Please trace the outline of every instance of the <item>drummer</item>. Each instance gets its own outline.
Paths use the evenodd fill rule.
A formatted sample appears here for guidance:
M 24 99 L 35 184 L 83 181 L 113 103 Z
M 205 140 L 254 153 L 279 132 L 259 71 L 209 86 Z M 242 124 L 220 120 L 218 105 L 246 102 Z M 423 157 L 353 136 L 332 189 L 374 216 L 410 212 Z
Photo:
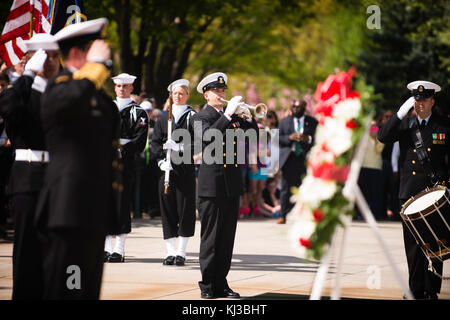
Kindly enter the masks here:
M 448 170 L 450 127 L 448 118 L 440 116 L 435 109 L 435 94 L 441 90 L 440 85 L 427 81 L 415 81 L 408 84 L 407 88 L 411 91 L 411 97 L 400 106 L 396 115 L 390 118 L 379 130 L 378 139 L 384 143 L 399 141 L 400 149 L 399 166 L 400 180 L 399 197 L 401 205 L 427 187 L 431 187 L 437 184 L 449 184 Z M 409 288 L 416 299 L 437 299 L 440 292 L 442 279 L 428 270 L 428 261 L 415 239 L 403 222 L 403 234 L 409 274 Z M 433 262 L 434 270 L 442 276 L 443 265 L 441 261 Z M 416 115 L 408 114 L 413 107 Z

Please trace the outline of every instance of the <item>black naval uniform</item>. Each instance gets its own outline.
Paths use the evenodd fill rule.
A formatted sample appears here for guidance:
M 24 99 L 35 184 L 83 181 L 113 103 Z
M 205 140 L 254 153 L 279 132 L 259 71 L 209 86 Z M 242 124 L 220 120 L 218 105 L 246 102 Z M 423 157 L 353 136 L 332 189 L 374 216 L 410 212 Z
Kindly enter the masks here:
M 111 164 L 116 160 L 119 116 L 117 108 L 108 95 L 103 90 L 97 90 L 93 82 L 85 78 L 76 80 L 70 71 L 64 70 L 49 82 L 43 97 L 42 120 L 51 161 L 47 168 L 44 187 L 39 200 L 37 215 L 37 225 L 45 240 L 44 271 L 44 299 L 99 299 L 103 267 L 103 256 L 105 235 L 118 232 L 117 214 L 115 212 L 113 187 L 115 172 Z M 77 282 L 70 276 L 76 276 L 77 266 L 80 274 L 80 287 L 73 287 Z M 87 63 L 80 71 L 89 72 L 90 67 Z
M 392 143 L 399 140 L 400 147 L 399 168 L 400 180 L 399 199 L 401 205 L 427 187 L 432 187 L 433 185 L 419 161 L 413 140 L 412 135 L 418 127 L 418 117 L 406 117 L 401 120 L 395 114 L 381 127 L 377 138 L 384 143 Z M 442 280 L 431 272 L 427 270 L 428 262 L 425 256 L 409 230 L 403 222 L 403 230 L 405 249 L 408 263 L 409 275 L 409 286 L 415 298 L 420 299 L 424 298 L 426 294 L 432 295 L 440 292 L 441 284 Z M 424 146 L 427 151 L 431 161 L 431 165 L 440 181 L 448 181 L 448 164 L 446 161 L 450 154 L 450 131 L 449 120 L 432 113 L 426 126 L 420 130 Z M 433 266 L 438 273 L 442 274 L 442 262 L 433 262 Z
M 43 188 L 44 175 L 48 160 L 44 157 L 39 161 L 33 161 L 15 160 L 12 166 L 9 189 L 12 196 L 11 208 L 15 232 L 13 254 L 13 299 L 41 299 L 43 292 L 42 263 L 42 245 L 38 238 L 34 223 L 36 206 L 40 190 Z M 14 150 L 21 149 L 28 149 L 45 152 L 46 148 L 44 133 L 41 125 L 40 116 L 42 93 L 45 89 L 46 80 L 40 78 L 42 86 L 33 88 L 34 77 L 27 75 L 23 75 L 16 81 L 12 87 L 2 92 L 0 96 L 0 113 L 7 121 L 7 132 Z
M 243 184 L 241 170 L 237 162 L 236 156 L 238 143 L 234 140 L 234 164 L 226 164 L 226 129 L 258 129 L 256 121 L 249 122 L 234 114 L 230 120 L 210 105 L 206 105 L 202 111 L 194 115 L 191 124 L 200 121 L 202 125 L 202 133 L 209 129 L 217 129 L 223 133 L 224 160 L 222 164 L 206 164 L 204 160 L 200 166 L 198 177 L 198 210 L 201 221 L 201 240 L 199 257 L 202 279 L 199 283 L 202 294 L 206 293 L 214 297 L 222 297 L 225 290 L 229 290 L 226 278 L 230 268 L 231 264 L 239 207 L 239 199 L 243 192 Z M 208 145 L 210 141 L 203 141 L 203 152 Z M 201 139 L 196 133 L 195 139 Z
M 195 170 L 193 158 L 193 145 L 192 141 L 183 141 L 173 140 L 176 142 L 180 142 L 184 144 L 184 150 L 191 149 L 190 163 L 172 164 L 173 169 L 170 173 L 170 180 L 169 191 L 166 195 L 164 192 L 164 173 L 160 176 L 158 189 L 163 230 L 163 239 L 168 239 L 180 236 L 185 237 L 193 237 L 195 230 L 196 208 L 195 204 L 196 200 L 195 190 L 196 186 L 195 175 Z M 163 149 L 163 144 L 167 141 L 168 119 L 168 113 L 164 113 L 157 121 L 152 136 L 151 149 L 158 162 L 166 158 L 166 150 Z M 176 124 L 173 117 L 172 131 L 178 129 L 184 129 L 189 130 L 192 138 L 194 137 L 191 125 L 192 117 L 195 113 L 189 106 Z M 182 155 L 180 150 L 180 156 Z
M 148 117 L 146 111 L 133 102 L 120 109 L 120 139 L 129 139 L 130 141 L 120 147 L 121 161 L 123 165 L 123 169 L 121 177 L 123 189 L 120 201 L 120 212 L 121 226 L 119 234 L 126 234 L 131 232 L 131 206 L 133 199 L 132 191 L 133 189 L 133 175 L 136 156 L 144 150 L 147 141 L 148 121 Z

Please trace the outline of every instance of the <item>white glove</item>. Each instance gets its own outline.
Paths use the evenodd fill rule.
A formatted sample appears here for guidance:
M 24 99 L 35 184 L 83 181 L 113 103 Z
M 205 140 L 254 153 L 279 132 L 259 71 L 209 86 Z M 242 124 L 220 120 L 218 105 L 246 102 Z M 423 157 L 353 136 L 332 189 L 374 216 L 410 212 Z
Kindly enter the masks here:
M 170 162 L 166 160 L 162 160 L 158 163 L 160 170 L 165 171 L 169 171 L 173 170 L 173 169 Z
M 407 115 L 409 111 L 414 105 L 415 100 L 414 97 L 410 97 L 409 99 L 405 101 L 399 109 L 397 113 L 397 117 L 401 120 Z
M 244 119 L 248 121 L 250 121 L 252 119 L 252 115 L 248 108 L 241 106 L 238 109 L 238 115 Z
M 31 71 L 35 73 L 35 74 L 39 74 L 42 70 L 44 66 L 47 56 L 46 52 L 44 50 L 40 49 L 30 58 L 25 67 L 25 71 Z
M 167 140 L 166 143 L 163 144 L 163 149 L 165 150 L 170 149 L 176 152 L 182 151 L 182 152 L 184 151 L 183 144 L 179 143 L 176 143 L 174 140 L 170 139 L 171 140 Z
M 242 98 L 242 96 L 234 96 L 228 103 L 226 109 L 224 113 L 226 115 L 229 117 L 230 117 L 237 111 L 239 106 L 243 104 L 243 102 L 241 102 Z

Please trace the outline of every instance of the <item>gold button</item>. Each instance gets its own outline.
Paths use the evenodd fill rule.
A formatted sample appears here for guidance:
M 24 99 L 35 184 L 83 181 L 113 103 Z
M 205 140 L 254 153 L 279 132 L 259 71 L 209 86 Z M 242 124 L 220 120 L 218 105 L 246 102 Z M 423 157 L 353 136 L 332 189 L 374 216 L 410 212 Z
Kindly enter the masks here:
M 431 152 L 431 148 L 428 148 L 427 151 L 430 152 Z
M 235 167 L 238 167 L 238 164 L 235 164 Z
M 224 153 L 223 155 L 225 158 L 226 154 L 226 153 Z
M 411 173 L 414 175 L 416 175 L 416 172 L 414 171 Z
M 118 163 L 115 159 L 112 163 L 112 167 L 115 168 L 117 168 L 118 164 Z
M 413 152 L 416 152 L 416 149 L 414 149 Z
M 237 156 L 237 153 L 235 151 L 234 156 Z
M 222 145 L 225 145 L 225 142 L 222 142 Z
M 118 187 L 118 183 L 117 182 L 113 182 L 112 185 L 112 187 L 115 191 Z
M 412 160 L 412 164 L 415 164 L 417 162 L 414 160 Z
M 227 166 L 225 163 L 224 165 L 225 169 Z
M 236 141 L 233 141 L 233 144 L 236 144 Z

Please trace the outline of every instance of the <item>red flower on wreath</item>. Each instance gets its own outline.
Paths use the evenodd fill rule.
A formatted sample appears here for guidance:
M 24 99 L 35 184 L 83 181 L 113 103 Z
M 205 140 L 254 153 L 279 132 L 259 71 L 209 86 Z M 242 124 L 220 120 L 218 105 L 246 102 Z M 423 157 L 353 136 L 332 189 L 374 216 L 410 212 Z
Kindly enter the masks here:
M 299 238 L 300 245 L 307 248 L 311 248 L 312 246 L 312 242 L 308 239 L 303 238 Z
M 355 68 L 353 67 L 347 72 L 342 72 L 333 75 L 329 75 L 325 81 L 318 84 L 314 97 L 317 102 L 315 112 L 326 117 L 331 117 L 335 105 L 340 102 L 347 99 L 354 98 L 359 98 L 359 94 L 355 91 L 353 91 L 351 81 L 355 73 Z

